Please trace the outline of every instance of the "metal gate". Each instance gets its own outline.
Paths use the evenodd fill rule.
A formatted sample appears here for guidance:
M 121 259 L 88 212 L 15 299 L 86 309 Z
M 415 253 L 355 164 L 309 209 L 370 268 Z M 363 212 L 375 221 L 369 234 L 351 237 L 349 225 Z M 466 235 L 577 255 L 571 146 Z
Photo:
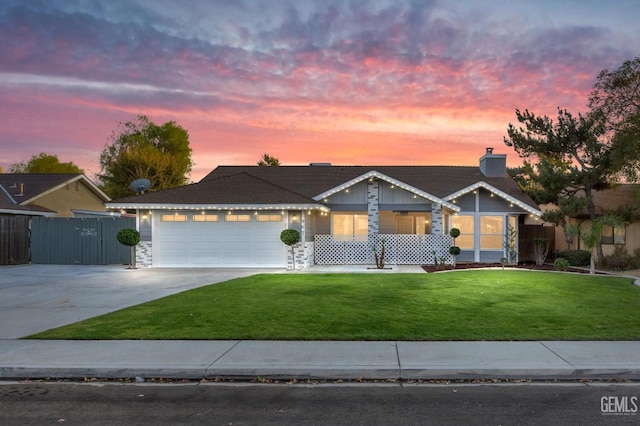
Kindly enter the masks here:
M 31 263 L 38 264 L 76 264 L 87 265 L 130 264 L 130 248 L 121 244 L 117 241 L 117 234 L 121 229 L 128 228 L 135 229 L 135 218 L 33 218 L 31 229 Z
M 29 263 L 29 227 L 30 217 L 26 216 L 0 216 L 0 265 L 12 265 Z

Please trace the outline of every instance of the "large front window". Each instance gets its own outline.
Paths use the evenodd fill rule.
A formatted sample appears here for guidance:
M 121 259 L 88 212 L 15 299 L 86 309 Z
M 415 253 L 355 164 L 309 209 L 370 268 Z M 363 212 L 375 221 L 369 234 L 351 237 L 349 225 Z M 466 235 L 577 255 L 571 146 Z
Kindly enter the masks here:
M 332 216 L 332 233 L 335 239 L 349 240 L 356 239 L 366 240 L 368 236 L 368 216 L 365 214 L 350 214 L 334 213 Z
M 499 250 L 503 249 L 505 232 L 504 227 L 504 216 L 480 216 L 480 250 Z
M 451 227 L 456 228 L 460 230 L 460 234 L 455 241 L 455 245 L 459 247 L 464 250 L 474 250 L 474 216 L 468 215 L 455 215 L 451 217 Z

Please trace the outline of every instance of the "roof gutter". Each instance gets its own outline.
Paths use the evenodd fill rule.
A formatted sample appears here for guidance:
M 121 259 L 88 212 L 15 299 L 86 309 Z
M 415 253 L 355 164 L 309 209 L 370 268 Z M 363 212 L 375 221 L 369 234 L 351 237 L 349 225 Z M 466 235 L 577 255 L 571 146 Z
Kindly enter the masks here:
M 129 209 L 144 210 L 183 210 L 187 211 L 204 210 L 214 210 L 227 211 L 231 210 L 262 211 L 285 210 L 318 210 L 324 212 L 329 212 L 330 210 L 327 206 L 320 204 L 303 203 L 301 204 L 279 204 L 275 203 L 269 204 L 178 204 L 156 203 L 121 203 L 105 203 L 106 209 L 125 210 Z

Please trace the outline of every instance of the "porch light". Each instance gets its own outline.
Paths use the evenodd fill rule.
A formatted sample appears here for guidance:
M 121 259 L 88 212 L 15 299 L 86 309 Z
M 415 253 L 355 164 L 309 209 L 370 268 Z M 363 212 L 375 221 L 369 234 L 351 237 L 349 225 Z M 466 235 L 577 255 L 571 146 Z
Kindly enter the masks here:
M 349 193 L 349 189 L 347 188 L 345 191 L 345 193 Z

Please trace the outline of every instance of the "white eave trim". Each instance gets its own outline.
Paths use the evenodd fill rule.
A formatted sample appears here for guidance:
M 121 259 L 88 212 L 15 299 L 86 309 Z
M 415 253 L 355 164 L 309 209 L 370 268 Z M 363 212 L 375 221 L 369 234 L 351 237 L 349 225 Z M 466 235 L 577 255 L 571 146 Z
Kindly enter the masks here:
M 539 217 L 543 214 L 541 211 L 515 198 L 501 190 L 483 181 L 481 181 L 460 190 L 445 197 L 445 200 L 452 201 L 457 198 L 468 193 L 481 188 L 485 189 L 513 204 L 534 215 Z
M 340 185 L 313 197 L 314 200 L 321 201 L 332 195 L 345 190 L 346 189 L 363 181 L 371 179 L 377 179 L 385 181 L 395 186 L 418 196 L 426 199 L 434 203 L 440 204 L 445 207 L 456 212 L 460 212 L 460 207 L 445 200 L 400 181 L 377 171 L 373 170 L 348 181 Z
M 108 209 L 115 209 L 124 210 L 128 209 L 143 210 L 218 210 L 235 211 L 240 210 L 265 211 L 288 210 L 318 210 L 323 212 L 327 212 L 331 211 L 328 207 L 321 204 L 228 204 L 182 204 L 160 203 L 142 203 L 138 204 L 134 203 L 104 203 Z

